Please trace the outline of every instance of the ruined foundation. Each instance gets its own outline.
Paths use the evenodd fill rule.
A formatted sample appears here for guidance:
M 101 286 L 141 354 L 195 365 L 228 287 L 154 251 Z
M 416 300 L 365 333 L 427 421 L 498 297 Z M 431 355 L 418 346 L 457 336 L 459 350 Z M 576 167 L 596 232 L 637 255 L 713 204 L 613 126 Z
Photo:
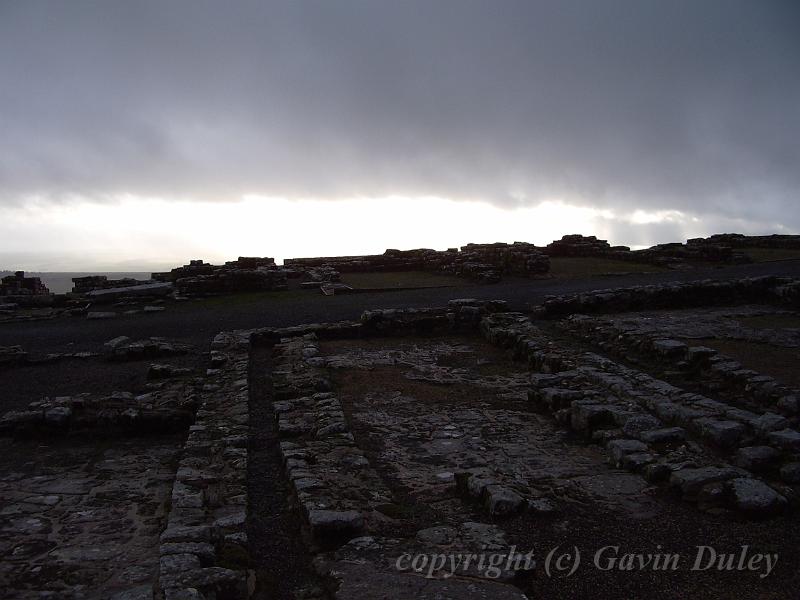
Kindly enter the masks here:
M 541 563 L 508 559 L 498 568 L 475 562 L 454 573 L 445 565 L 419 567 L 410 557 L 432 553 L 540 555 L 542 544 L 605 531 L 603 523 L 615 523 L 628 536 L 646 530 L 680 539 L 669 527 L 717 530 L 733 523 L 744 532 L 796 531 L 800 464 L 797 384 L 790 372 L 767 374 L 724 352 L 726 342 L 756 344 L 780 353 L 800 349 L 797 281 L 776 277 L 612 290 L 550 299 L 530 314 L 509 312 L 503 302 L 455 300 L 440 308 L 365 311 L 360 321 L 223 332 L 215 336 L 202 376 L 188 368 L 152 364 L 149 393 L 52 397 L 4 415 L 0 427 L 8 453 L 20 453 L 47 438 L 49 448 L 33 463 L 7 466 L 0 484 L 4 559 L 0 582 L 8 598 L 379 598 L 389 587 L 392 598 L 521 598 L 560 590 L 541 576 Z M 109 341 L 103 361 L 170 359 L 192 350 L 162 339 Z M 6 369 L 26 359 L 21 348 L 5 350 Z M 791 562 L 791 535 L 778 543 Z M 587 593 L 594 585 L 588 580 L 568 590 Z

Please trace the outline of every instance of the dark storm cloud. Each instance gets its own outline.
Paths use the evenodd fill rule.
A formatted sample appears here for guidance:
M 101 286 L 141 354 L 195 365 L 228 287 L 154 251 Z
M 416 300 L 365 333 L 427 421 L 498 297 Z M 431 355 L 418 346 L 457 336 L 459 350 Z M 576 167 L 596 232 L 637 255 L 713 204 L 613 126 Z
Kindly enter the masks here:
M 0 200 L 10 205 L 33 193 L 58 201 L 81 195 L 100 199 L 124 193 L 225 201 L 244 193 L 330 198 L 358 195 L 437 195 L 509 205 L 554 197 L 620 211 L 669 209 L 798 226 L 797 193 L 800 181 L 800 5 L 792 1 L 693 0 L 433 2 L 163 2 L 0 2 Z

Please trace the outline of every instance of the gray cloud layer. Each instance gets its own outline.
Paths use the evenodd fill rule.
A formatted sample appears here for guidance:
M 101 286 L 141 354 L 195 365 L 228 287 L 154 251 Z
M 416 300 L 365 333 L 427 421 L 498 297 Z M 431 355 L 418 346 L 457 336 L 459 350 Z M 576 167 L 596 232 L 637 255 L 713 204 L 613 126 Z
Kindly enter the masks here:
M 33 193 L 60 201 L 73 195 L 100 197 L 121 193 L 224 200 L 245 192 L 302 197 L 402 194 L 480 199 L 507 206 L 552 196 L 620 211 L 669 209 L 800 226 L 797 208 L 800 168 L 800 3 L 762 0 L 451 1 L 157 2 L 2 2 L 0 10 L 0 202 L 10 205 Z

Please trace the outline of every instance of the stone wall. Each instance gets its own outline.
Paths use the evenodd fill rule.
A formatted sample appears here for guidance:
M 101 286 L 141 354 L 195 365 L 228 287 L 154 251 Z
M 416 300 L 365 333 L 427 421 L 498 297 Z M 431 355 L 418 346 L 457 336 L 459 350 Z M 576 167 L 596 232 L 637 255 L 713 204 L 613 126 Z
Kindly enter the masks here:
M 212 265 L 201 260 L 193 260 L 187 265 L 173 269 L 169 272 L 153 273 L 152 279 L 163 282 L 173 282 L 179 294 L 192 295 L 208 295 L 230 293 L 261 291 L 280 291 L 288 289 L 287 282 L 287 274 L 276 266 L 273 258 L 241 257 L 236 261 L 230 261 L 221 266 Z
M 733 263 L 738 264 L 750 262 L 749 257 L 745 253 L 734 251 L 728 244 L 698 238 L 689 241 L 685 244 L 679 243 L 672 243 L 660 244 L 646 249 L 635 251 L 630 254 L 638 261 L 668 266 L 678 263 L 706 262 L 719 263 Z
M 389 335 L 479 327 L 489 341 L 512 352 L 534 370 L 529 398 L 534 406 L 551 411 L 557 420 L 607 448 L 611 462 L 641 475 L 653 483 L 661 483 L 704 509 L 729 508 L 748 516 L 772 515 L 787 508 L 787 497 L 795 497 L 790 488 L 799 472 L 800 435 L 794 427 L 794 413 L 788 418 L 770 411 L 767 404 L 757 413 L 684 390 L 594 354 L 574 352 L 548 338 L 522 314 L 492 311 L 486 304 L 461 301 L 446 308 L 366 311 L 359 326 L 348 329 L 351 335 Z M 281 384 L 295 390 L 279 399 L 297 399 L 276 404 L 280 429 L 288 436 L 324 429 L 327 435 L 334 434 L 336 407 L 331 404 L 336 396 L 318 386 L 326 380 L 321 373 L 309 379 L 296 370 L 297 360 L 313 371 L 316 362 L 315 334 L 305 338 L 295 337 L 309 332 L 298 328 L 294 338 L 281 341 L 281 356 L 295 356 L 289 362 L 296 365 L 286 372 L 294 379 Z M 311 486 L 300 496 L 314 495 L 315 486 L 301 448 L 294 441 L 283 445 L 289 476 Z M 330 528 L 330 532 L 359 534 L 361 521 L 356 513 L 313 515 L 321 521 L 308 527 Z M 468 496 L 483 495 L 481 484 L 488 490 L 492 482 L 482 482 L 466 473 L 458 483 Z M 331 330 L 342 336 L 347 330 L 341 323 Z M 307 382 L 311 387 L 306 390 L 296 381 Z
M 520 313 L 498 313 L 487 317 L 481 323 L 482 332 L 492 342 L 508 349 L 534 369 L 530 398 L 533 405 L 550 412 L 558 421 L 606 447 L 611 460 L 620 467 L 639 473 L 649 481 L 664 484 L 704 510 L 731 509 L 756 517 L 774 514 L 786 509 L 788 497 L 795 498 L 788 484 L 795 483 L 798 472 L 797 452 L 800 448 L 800 433 L 783 417 L 766 412 L 759 415 L 681 389 L 591 353 L 576 353 L 558 346 Z M 754 476 L 754 472 L 767 473 L 767 482 Z M 687 443 L 691 438 L 702 443 Z
M 107 395 L 85 394 L 45 398 L 32 403 L 26 409 L 7 412 L 0 419 L 0 435 L 18 438 L 63 436 L 79 442 L 112 436 L 125 440 L 188 431 L 173 482 L 165 529 L 160 534 L 158 579 L 154 586 L 146 582 L 112 597 L 118 599 L 159 597 L 168 600 L 191 598 L 245 599 L 251 594 L 253 584 L 246 532 L 247 490 L 246 486 L 249 407 L 248 367 L 251 331 L 221 333 L 213 339 L 209 368 L 205 377 L 193 377 L 191 370 L 162 365 L 151 365 L 148 392 L 137 395 L 127 392 L 115 392 Z M 180 353 L 186 349 L 158 338 L 137 342 L 119 337 L 106 345 L 106 357 L 111 360 L 137 359 Z
M 212 368 L 208 373 L 209 381 L 202 388 L 195 423 L 190 428 L 173 486 L 171 507 L 167 527 L 161 535 L 159 586 L 166 600 L 189 598 L 212 598 L 243 599 L 251 595 L 253 583 L 246 531 L 247 496 L 246 491 L 249 403 L 248 370 L 250 332 L 226 332 L 216 336 L 212 345 Z
M 744 248 L 748 247 L 757 248 L 773 248 L 800 249 L 800 235 L 784 235 L 778 234 L 759 236 L 746 236 L 742 234 L 731 233 L 729 234 L 716 234 L 712 235 L 708 238 L 702 238 L 690 239 L 687 243 L 719 243 L 728 245 L 735 248 Z
M 750 411 L 770 411 L 792 418 L 797 416 L 800 390 L 793 389 L 768 376 L 746 368 L 737 361 L 713 349 L 700 345 L 693 345 L 678 339 L 670 338 L 668 332 L 639 330 L 628 325 L 621 326 L 609 320 L 581 315 L 575 315 L 559 323 L 561 328 L 601 348 L 608 353 L 634 360 L 643 359 L 665 367 L 675 374 L 680 373 L 699 382 L 702 389 L 712 391 L 719 396 Z
M 549 272 L 549 259 L 540 249 L 531 244 L 516 242 L 512 244 L 499 243 L 493 244 L 469 244 L 458 249 L 454 248 L 442 251 L 428 249 L 402 250 L 388 249 L 381 255 L 303 258 L 286 259 L 283 264 L 289 269 L 308 269 L 326 267 L 339 272 L 384 272 L 418 270 L 443 272 L 488 283 L 497 281 L 504 275 L 530 276 L 543 274 Z
M 308 269 L 316 267 L 329 267 L 342 273 L 355 272 L 383 272 L 417 270 L 423 270 L 449 261 L 446 255 L 458 253 L 455 249 L 444 252 L 428 249 L 418 249 L 405 251 L 390 249 L 379 255 L 363 255 L 330 257 L 290 258 L 284 260 L 284 267 L 298 269 Z
M 0 436 L 31 437 L 62 435 L 125 436 L 152 435 L 185 431 L 192 423 L 197 405 L 197 394 L 191 384 L 169 382 L 165 387 L 140 395 L 119 391 L 106 395 L 79 394 L 70 396 L 49 397 L 30 403 L 26 410 L 10 411 L 0 417 Z
M 625 246 L 617 246 L 611 247 L 607 241 L 596 238 L 596 236 L 585 236 L 578 234 L 565 235 L 559 240 L 554 241 L 546 246 L 544 252 L 550 256 L 582 257 L 593 256 L 610 256 L 616 253 L 629 252 L 629 248 Z
M 361 317 L 362 335 L 394 335 L 428 333 L 447 331 L 467 331 L 476 328 L 482 317 L 488 314 L 504 310 L 506 306 L 505 301 L 481 301 L 473 299 L 457 299 L 449 301 L 447 307 L 411 309 L 381 309 L 364 311 Z
M 14 275 L 3 277 L 0 281 L 0 296 L 25 296 L 46 295 L 50 294 L 49 289 L 42 283 L 40 278 L 36 277 L 25 277 L 24 271 L 17 271 Z
M 174 282 L 181 278 L 213 274 L 215 270 L 215 266 L 205 262 L 201 259 L 190 260 L 189 264 L 174 268 L 168 272 L 156 272 L 151 275 L 153 280 L 165 282 Z
M 686 263 L 707 262 L 738 263 L 749 262 L 749 258 L 744 254 L 734 250 L 725 237 L 698 238 L 688 240 L 686 244 L 677 242 L 656 245 L 649 248 L 631 251 L 628 246 L 612 246 L 605 240 L 598 239 L 594 236 L 566 235 L 559 240 L 552 242 L 544 250 L 549 256 L 566 257 L 598 257 L 665 266 L 678 266 Z
M 751 259 L 740 249 L 747 247 L 768 247 L 791 248 L 800 247 L 800 236 L 745 236 L 738 234 L 724 234 L 691 239 L 684 243 L 667 243 L 640 250 L 631 250 L 628 246 L 610 245 L 608 241 L 592 236 L 566 235 L 542 248 L 524 242 L 484 244 L 471 244 L 442 251 L 419 249 L 405 251 L 390 249 L 379 255 L 301 258 L 285 259 L 286 268 L 303 269 L 326 266 L 341 272 L 377 272 L 411 270 L 425 270 L 442 271 L 486 282 L 495 282 L 505 275 L 541 275 L 549 272 L 549 257 L 596 257 L 678 268 L 693 263 L 747 263 Z
M 308 538 L 316 547 L 328 547 L 348 540 L 362 533 L 364 529 L 363 510 L 391 502 L 391 494 L 377 475 L 363 452 L 356 444 L 346 422 L 342 407 L 324 372 L 313 358 L 319 354 L 315 333 L 283 339 L 274 346 L 273 393 L 277 432 L 281 439 L 280 448 L 287 477 L 291 483 L 294 498 L 300 509 Z M 369 490 L 369 501 L 359 494 L 359 490 Z
M 704 280 L 691 282 L 617 288 L 574 294 L 547 297 L 544 303 L 534 309 L 537 316 L 547 318 L 579 313 L 601 313 L 672 308 L 670 309 L 731 304 L 776 302 L 792 307 L 800 306 L 800 281 L 788 277 L 765 276 L 733 280 Z
M 137 280 L 132 278 L 108 279 L 107 276 L 98 275 L 96 276 L 88 276 L 72 278 L 73 286 L 72 293 L 84 294 L 96 290 L 104 290 L 112 288 L 131 287 L 152 283 L 152 280 Z
M 511 244 L 498 243 L 492 244 L 469 244 L 463 247 L 451 266 L 444 266 L 445 271 L 452 270 L 455 274 L 469 277 L 473 277 L 490 282 L 498 280 L 504 275 L 531 276 L 546 274 L 550 268 L 549 257 L 531 243 L 515 242 Z
M 693 238 L 684 243 L 669 243 L 656 245 L 647 249 L 615 254 L 615 258 L 645 262 L 669 266 L 681 263 L 703 262 L 740 264 L 752 261 L 746 251 L 750 248 L 800 249 L 800 235 L 790 235 L 746 236 L 742 234 L 716 234 L 705 238 Z
M 42 283 L 40 278 L 36 277 L 25 277 L 24 271 L 17 271 L 12 275 L 4 277 L 0 280 L 0 302 L 22 306 L 48 306 L 53 304 L 53 296 L 47 287 Z

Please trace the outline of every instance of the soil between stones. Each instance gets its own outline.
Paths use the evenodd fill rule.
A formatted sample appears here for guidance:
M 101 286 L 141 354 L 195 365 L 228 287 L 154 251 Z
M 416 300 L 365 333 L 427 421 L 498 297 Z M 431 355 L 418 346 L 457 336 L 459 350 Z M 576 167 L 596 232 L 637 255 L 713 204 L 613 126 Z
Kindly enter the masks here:
M 254 600 L 294 598 L 297 590 L 314 587 L 319 583 L 311 567 L 311 557 L 306 550 L 301 535 L 299 515 L 294 511 L 289 495 L 289 485 L 284 473 L 278 447 L 279 441 L 274 428 L 274 414 L 271 403 L 270 347 L 252 349 L 249 372 L 250 400 L 250 437 L 248 451 L 248 536 L 258 582 Z

